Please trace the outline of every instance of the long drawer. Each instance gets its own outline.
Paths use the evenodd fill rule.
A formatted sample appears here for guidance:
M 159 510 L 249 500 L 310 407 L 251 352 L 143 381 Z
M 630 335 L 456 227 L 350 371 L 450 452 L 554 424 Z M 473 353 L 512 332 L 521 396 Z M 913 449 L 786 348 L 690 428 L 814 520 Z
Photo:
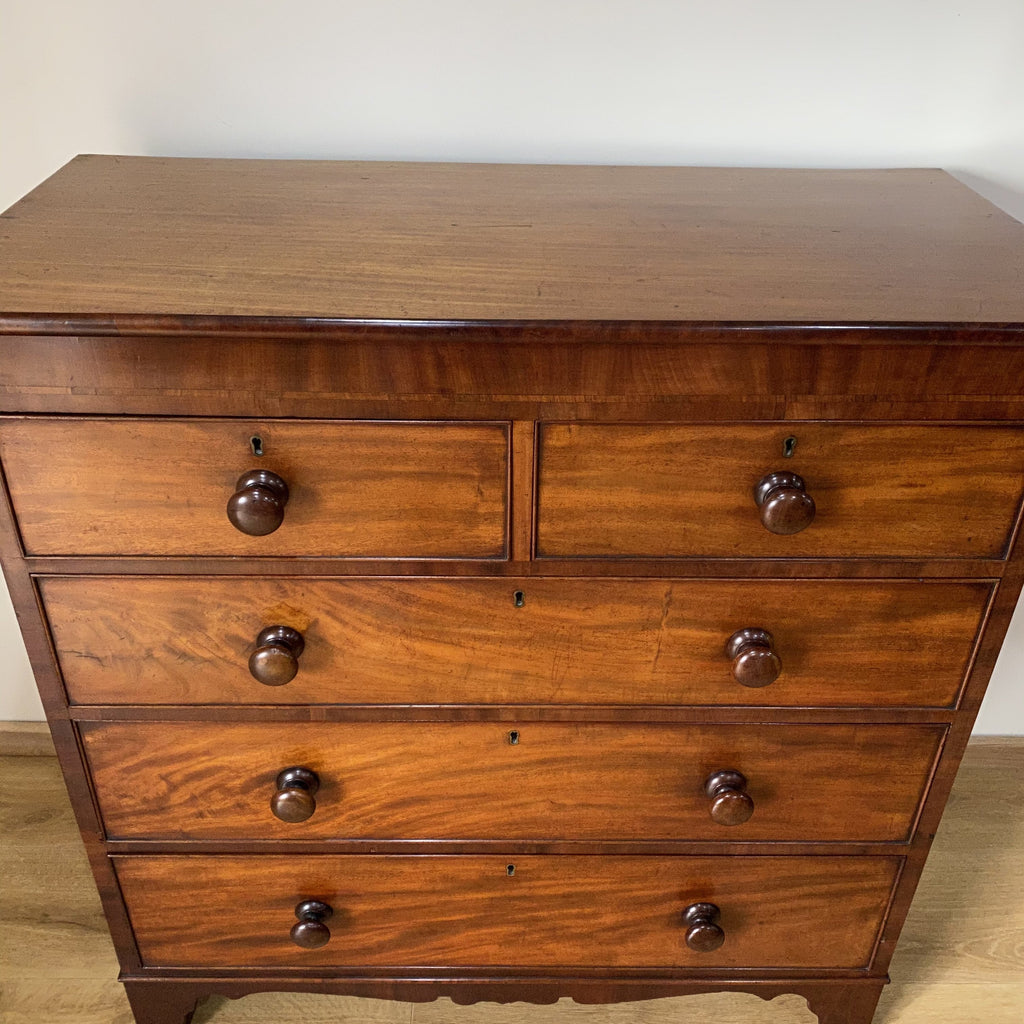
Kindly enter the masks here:
M 508 475 L 508 428 L 503 423 L 406 423 L 334 421 L 35 418 L 0 418 L 0 452 L 26 552 L 37 555 L 276 555 L 405 558 L 502 558 L 506 555 Z M 284 521 L 270 534 L 252 536 L 232 524 L 225 509 L 238 494 L 266 520 L 268 505 L 276 506 Z M 250 471 L 271 472 L 285 482 L 287 494 L 269 494 L 241 480 Z
M 113 858 L 144 964 L 151 967 L 422 967 L 495 966 L 530 967 L 859 968 L 868 966 L 901 861 L 897 858 L 812 857 L 670 858 L 599 856 L 454 857 L 309 856 L 299 859 L 280 856 L 123 856 Z M 685 910 L 697 903 L 713 903 L 724 940 L 718 949 L 702 952 L 689 948 Z M 334 912 L 318 925 L 330 933 L 321 948 L 301 948 L 290 937 L 299 904 L 316 900 Z
M 311 703 L 662 704 L 816 706 L 949 706 L 957 697 L 993 585 L 987 582 L 532 579 L 383 579 L 54 577 L 39 582 L 68 694 L 77 704 L 296 704 Z M 294 629 L 302 638 L 301 654 L 258 637 L 275 625 Z M 727 650 L 729 639 L 748 630 Z
M 538 461 L 537 552 L 542 557 L 984 557 L 1004 558 L 1024 487 L 1024 435 L 1019 429 L 981 426 L 855 426 L 816 424 L 710 425 L 656 425 L 548 424 L 540 429 Z M 801 486 L 778 479 L 778 490 L 767 487 L 771 474 L 795 474 Z M 764 480 L 766 503 L 759 510 L 754 491 Z M 762 515 L 776 528 L 798 532 L 774 533 L 762 523 Z
M 489 839 L 902 841 L 908 838 L 944 733 L 944 727 L 915 725 L 725 725 L 695 726 L 533 722 L 513 723 L 352 722 L 324 723 L 82 722 L 80 728 L 106 830 L 110 838 L 280 839 Z M 313 774 L 316 783 L 297 783 L 280 773 L 297 768 Z M 725 778 L 721 787 L 708 781 L 721 772 L 739 773 L 743 781 Z M 280 820 L 275 814 L 291 815 L 293 805 L 309 815 L 303 820 Z

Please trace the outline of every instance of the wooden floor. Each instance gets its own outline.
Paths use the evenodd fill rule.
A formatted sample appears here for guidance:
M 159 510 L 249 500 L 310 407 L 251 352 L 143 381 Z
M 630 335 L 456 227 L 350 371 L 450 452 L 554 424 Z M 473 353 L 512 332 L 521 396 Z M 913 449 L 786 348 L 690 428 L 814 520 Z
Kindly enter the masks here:
M 1024 1019 L 1024 739 L 976 741 L 969 750 L 891 970 L 892 982 L 883 996 L 874 1024 L 1020 1024 Z M 56 764 L 50 756 L 0 756 L 0 1023 L 5 1024 L 133 1024 L 125 997 L 116 981 L 117 965 Z M 799 996 L 784 996 L 768 1004 L 750 995 L 715 994 L 609 1006 L 578 1006 L 565 1000 L 555 1006 L 491 1005 L 456 1007 L 446 1000 L 416 1005 L 314 995 L 265 994 L 234 1001 L 213 998 L 200 1005 L 194 1024 L 355 1024 L 359 1022 L 433 1024 L 811 1024 L 815 1019 Z

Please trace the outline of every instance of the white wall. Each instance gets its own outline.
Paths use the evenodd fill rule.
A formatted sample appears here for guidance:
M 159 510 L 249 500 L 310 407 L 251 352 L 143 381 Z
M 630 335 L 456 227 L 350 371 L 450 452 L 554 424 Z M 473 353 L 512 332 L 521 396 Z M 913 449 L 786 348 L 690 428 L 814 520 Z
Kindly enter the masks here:
M 795 166 L 942 166 L 1024 221 L 1024 5 L 1018 0 L 832 0 L 620 0 L 507 0 L 358 0 L 175 0 L 174 4 L 118 0 L 5 0 L 0 7 L 0 208 L 4 208 L 78 151 L 150 154 Z M 980 731 L 1024 733 L 1024 701 L 1017 683 L 1024 665 L 1024 613 L 1012 629 L 979 723 Z M 0 720 L 40 717 L 27 668 L 9 655 L 21 646 L 8 602 L 0 600 L 0 637 L 8 670 L 0 685 Z

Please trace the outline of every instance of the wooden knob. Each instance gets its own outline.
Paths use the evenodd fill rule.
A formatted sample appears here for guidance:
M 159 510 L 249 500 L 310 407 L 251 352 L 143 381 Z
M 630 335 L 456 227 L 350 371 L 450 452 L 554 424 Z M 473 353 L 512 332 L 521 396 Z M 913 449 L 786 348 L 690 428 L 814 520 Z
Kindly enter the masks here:
M 781 661 L 773 648 L 773 638 L 770 632 L 761 628 L 747 628 L 739 630 L 730 636 L 725 646 L 725 653 L 732 663 L 732 673 L 737 682 L 747 687 L 758 688 L 768 685 L 777 679 L 782 669 Z
M 227 515 L 231 523 L 241 532 L 251 536 L 263 536 L 274 532 L 283 522 L 284 510 L 289 498 L 289 487 L 278 474 L 264 470 L 253 470 L 241 475 L 236 484 L 236 493 L 228 500 Z
M 705 780 L 704 791 L 710 801 L 710 817 L 718 824 L 726 826 L 739 825 L 749 820 L 754 810 L 753 801 L 746 791 L 747 780 L 743 774 L 732 769 L 716 771 Z
M 690 905 L 683 912 L 683 920 L 687 927 L 685 940 L 688 947 L 694 951 L 703 953 L 712 952 L 720 948 L 725 940 L 724 930 L 717 924 L 720 917 L 720 910 L 715 904 L 702 902 Z
M 304 900 L 295 907 L 295 914 L 299 922 L 291 927 L 290 936 L 295 944 L 306 949 L 316 949 L 325 946 L 330 940 L 330 931 L 324 922 L 333 916 L 333 907 L 319 900 Z
M 772 533 L 783 535 L 794 534 L 808 527 L 814 519 L 816 509 L 814 500 L 806 491 L 804 480 L 796 474 L 788 472 L 776 472 L 766 475 L 754 488 L 755 501 L 760 511 L 761 523 Z
M 279 820 L 290 823 L 298 823 L 309 819 L 316 810 L 315 796 L 321 784 L 316 773 L 303 767 L 291 767 L 281 771 L 276 778 L 276 791 L 271 798 L 270 805 L 272 812 Z
M 289 683 L 298 672 L 298 659 L 304 649 L 304 639 L 298 631 L 290 627 L 275 624 L 261 630 L 256 639 L 257 646 L 249 658 L 249 671 L 256 680 L 267 686 L 279 686 Z

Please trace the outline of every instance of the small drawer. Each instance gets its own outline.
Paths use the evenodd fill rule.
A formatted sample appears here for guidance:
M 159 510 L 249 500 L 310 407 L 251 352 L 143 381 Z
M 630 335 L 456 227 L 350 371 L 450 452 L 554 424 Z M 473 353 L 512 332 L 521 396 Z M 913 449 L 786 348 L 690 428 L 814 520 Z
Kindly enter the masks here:
M 344 722 L 322 723 L 82 722 L 80 728 L 106 831 L 110 838 L 247 840 L 252 839 L 676 840 L 907 841 L 945 731 L 942 725 L 725 725 L 698 726 L 530 722 L 519 723 Z
M 500 559 L 506 556 L 508 485 L 508 430 L 506 424 L 69 418 L 8 418 L 0 420 L 0 453 L 26 553 L 33 555 L 189 555 Z M 238 526 L 228 519 L 229 501 Z M 267 530 L 262 536 L 242 531 Z
M 790 423 L 755 425 L 650 425 L 550 424 L 540 429 L 536 545 L 540 558 L 598 557 L 910 557 L 1005 558 L 1024 483 L 1024 432 L 1018 429 L 977 426 L 853 426 Z
M 607 704 L 830 706 L 950 706 L 957 697 L 992 588 L 991 582 L 600 579 L 508 579 L 168 577 L 51 577 L 38 581 L 68 693 L 76 704 L 454 704 Z
M 215 968 L 450 967 L 573 968 L 863 968 L 869 965 L 899 867 L 898 857 L 856 857 L 387 856 L 116 856 L 113 860 L 145 967 Z

